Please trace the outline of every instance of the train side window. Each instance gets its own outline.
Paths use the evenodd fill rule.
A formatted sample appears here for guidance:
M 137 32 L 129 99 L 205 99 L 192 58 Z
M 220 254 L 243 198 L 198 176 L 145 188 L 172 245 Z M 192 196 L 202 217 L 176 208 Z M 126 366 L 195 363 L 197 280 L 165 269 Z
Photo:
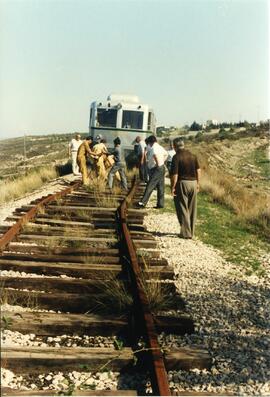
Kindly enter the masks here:
M 97 119 L 99 126 L 108 127 L 112 127 L 116 128 L 117 112 L 117 110 L 115 109 L 97 109 Z
M 122 128 L 141 129 L 142 129 L 143 125 L 143 112 L 123 110 L 122 124 Z
M 93 110 L 91 107 L 90 112 L 90 125 L 92 125 L 92 118 L 93 114 Z
M 149 112 L 148 115 L 148 125 L 147 129 L 150 131 L 152 131 L 152 112 Z

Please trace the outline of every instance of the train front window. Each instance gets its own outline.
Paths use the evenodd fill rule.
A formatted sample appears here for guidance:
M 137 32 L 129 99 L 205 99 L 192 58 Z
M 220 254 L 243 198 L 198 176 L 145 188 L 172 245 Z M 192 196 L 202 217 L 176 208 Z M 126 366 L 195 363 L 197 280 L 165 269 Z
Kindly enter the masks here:
M 108 127 L 112 127 L 116 128 L 117 112 L 117 110 L 115 109 L 104 109 L 98 108 L 97 111 L 97 118 L 98 126 Z
M 133 111 L 128 111 L 124 110 L 123 113 L 122 124 L 122 128 L 141 129 L 142 129 L 143 125 L 143 112 Z

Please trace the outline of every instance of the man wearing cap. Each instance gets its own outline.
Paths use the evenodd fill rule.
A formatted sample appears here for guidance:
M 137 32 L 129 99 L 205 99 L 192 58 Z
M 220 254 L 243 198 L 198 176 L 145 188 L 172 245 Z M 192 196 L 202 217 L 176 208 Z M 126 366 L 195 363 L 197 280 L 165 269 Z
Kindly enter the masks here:
M 92 144 L 93 138 L 89 136 L 85 138 L 85 139 L 81 144 L 78 150 L 77 157 L 77 163 L 79 167 L 79 169 L 82 175 L 82 180 L 84 185 L 88 185 L 89 183 L 88 171 L 87 169 L 86 160 L 88 155 L 93 157 L 95 158 L 99 157 L 90 149 L 91 142 Z
M 75 176 L 76 176 L 80 175 L 79 170 L 79 168 L 77 162 L 77 153 L 79 148 L 82 143 L 81 137 L 80 134 L 76 133 L 75 136 L 76 137 L 72 139 L 69 144 L 68 151 L 69 159 L 71 156 L 72 164 L 72 171 Z
M 197 209 L 197 193 L 199 190 L 199 186 L 201 171 L 197 157 L 184 148 L 184 141 L 175 139 L 173 145 L 176 152 L 172 160 L 171 173 L 171 189 L 174 200 L 177 215 L 181 228 L 180 238 L 192 239 L 194 235 Z
M 100 143 L 100 142 L 102 138 L 102 136 L 103 135 L 99 134 L 94 138 L 93 145 L 93 146 L 99 143 Z

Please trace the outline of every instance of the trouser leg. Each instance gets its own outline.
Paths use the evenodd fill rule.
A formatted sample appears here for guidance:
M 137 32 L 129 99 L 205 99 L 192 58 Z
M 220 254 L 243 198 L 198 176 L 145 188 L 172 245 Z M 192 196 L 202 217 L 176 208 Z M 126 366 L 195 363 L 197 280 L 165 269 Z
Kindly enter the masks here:
M 185 238 L 192 238 L 192 234 L 190 222 L 189 205 L 188 194 L 188 190 L 185 181 L 181 181 L 179 185 L 179 202 L 180 210 L 179 214 L 180 216 L 181 232 L 181 236 Z
M 182 220 L 181 215 L 180 200 L 179 195 L 175 195 L 177 196 L 174 196 L 174 202 L 176 213 L 180 226 L 181 228 L 181 222 Z
M 143 164 L 139 164 L 139 172 L 140 180 L 143 181 L 144 181 L 144 173 Z
M 82 174 L 82 181 L 84 185 L 87 185 L 89 183 L 88 172 L 86 164 L 86 160 L 81 160 L 80 163 L 80 170 Z
M 152 170 L 150 170 L 150 178 L 148 182 L 142 199 L 142 203 L 145 205 L 146 205 L 153 191 L 157 186 L 157 185 L 160 181 L 161 175 L 160 168 L 162 167 L 156 167 Z
M 108 184 L 110 189 L 112 189 L 113 185 L 113 181 L 114 175 L 117 171 L 117 166 L 115 165 L 113 165 L 108 175 Z
M 145 162 L 141 165 L 140 169 L 141 175 L 141 180 L 147 183 L 149 178 L 148 179 L 148 174 L 147 167 L 145 163 Z
M 79 168 L 77 162 L 77 152 L 71 152 L 72 162 L 72 171 L 74 175 L 79 174 Z
M 165 182 L 165 168 L 163 165 L 160 170 L 160 176 L 159 180 L 157 184 L 157 207 L 164 207 L 164 200 Z
M 118 164 L 114 164 L 111 169 L 108 176 L 108 184 L 110 189 L 112 189 L 113 183 L 113 179 L 115 174 L 118 172 L 118 176 L 119 175 L 121 167 L 122 166 Z M 122 186 L 127 185 L 125 174 L 124 175 L 124 181 L 126 182 L 122 182 L 122 178 L 120 175 L 120 178 Z
M 146 180 L 147 182 L 146 170 L 146 166 L 145 162 L 141 163 L 142 159 L 142 157 L 139 158 L 139 163 L 138 168 L 139 166 L 139 172 L 140 180 L 145 182 Z
M 124 165 L 121 165 L 118 170 L 120 175 L 121 181 L 121 185 L 123 189 L 127 190 L 127 181 L 124 168 Z
M 190 183 L 189 200 L 189 210 L 190 224 L 192 236 L 194 236 L 195 231 L 195 227 L 197 215 L 197 182 L 195 181 L 192 182 L 194 183 Z
M 97 176 L 101 178 L 101 179 L 105 179 L 106 174 L 105 170 L 104 161 L 103 157 L 101 156 L 98 160 L 96 164 Z

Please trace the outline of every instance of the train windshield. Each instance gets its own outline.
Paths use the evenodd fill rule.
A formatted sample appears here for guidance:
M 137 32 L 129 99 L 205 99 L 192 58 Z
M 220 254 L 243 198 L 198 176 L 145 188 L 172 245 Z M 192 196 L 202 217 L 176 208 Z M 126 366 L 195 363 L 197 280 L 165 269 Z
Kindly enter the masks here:
M 122 124 L 122 128 L 141 129 L 142 129 L 143 125 L 143 112 L 135 111 L 131 111 L 123 110 Z
M 108 127 L 112 127 L 116 128 L 117 114 L 117 110 L 115 109 L 104 109 L 98 108 L 97 111 L 97 119 L 99 126 Z

